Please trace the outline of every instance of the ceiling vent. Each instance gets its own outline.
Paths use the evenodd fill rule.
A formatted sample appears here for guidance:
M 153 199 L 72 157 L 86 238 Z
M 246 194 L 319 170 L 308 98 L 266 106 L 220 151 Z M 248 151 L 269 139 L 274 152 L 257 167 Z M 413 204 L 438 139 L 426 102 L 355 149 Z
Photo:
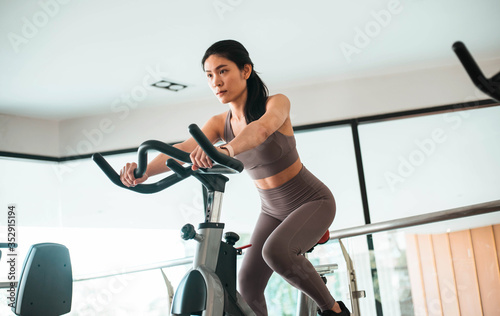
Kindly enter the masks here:
M 169 81 L 163 79 L 159 81 L 152 84 L 152 86 L 165 89 L 176 92 L 184 89 L 187 88 L 187 85 L 177 83 Z

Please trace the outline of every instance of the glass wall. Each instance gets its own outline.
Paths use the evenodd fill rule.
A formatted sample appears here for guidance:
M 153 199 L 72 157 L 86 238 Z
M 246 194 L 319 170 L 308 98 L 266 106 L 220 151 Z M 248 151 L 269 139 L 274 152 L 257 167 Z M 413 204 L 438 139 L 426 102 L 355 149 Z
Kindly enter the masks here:
M 359 130 L 370 212 L 372 222 L 382 221 L 442 210 L 494 200 L 500 198 L 500 123 L 500 106 L 438 114 L 374 123 L 360 124 Z
M 330 230 L 336 230 L 344 228 L 362 225 L 364 224 L 364 218 L 358 179 L 355 153 L 353 144 L 351 128 L 348 125 L 303 131 L 296 134 L 297 148 L 302 161 L 304 165 L 330 188 L 336 200 L 337 213 L 333 224 Z

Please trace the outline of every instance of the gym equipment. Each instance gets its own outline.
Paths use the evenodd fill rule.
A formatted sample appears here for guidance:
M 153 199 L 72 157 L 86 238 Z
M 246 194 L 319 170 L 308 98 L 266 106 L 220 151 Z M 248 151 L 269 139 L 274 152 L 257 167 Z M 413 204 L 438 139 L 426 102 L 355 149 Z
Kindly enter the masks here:
M 242 253 L 242 247 L 234 248 L 235 243 L 239 240 L 239 236 L 233 232 L 223 233 L 224 223 L 219 222 L 221 213 L 222 199 L 226 183 L 229 179 L 223 174 L 231 174 L 240 173 L 243 169 L 243 165 L 240 161 L 218 152 L 196 124 L 192 124 L 188 127 L 190 133 L 200 146 L 215 163 L 212 168 L 193 171 L 191 167 L 190 154 L 167 144 L 153 140 L 144 142 L 138 149 L 138 167 L 134 172 L 135 178 L 140 178 L 145 173 L 147 166 L 147 152 L 153 150 L 161 152 L 171 157 L 166 163 L 174 173 L 153 184 L 141 184 L 134 187 L 127 187 L 121 182 L 120 177 L 101 155 L 97 153 L 93 155 L 93 159 L 115 185 L 135 192 L 149 194 L 161 191 L 180 181 L 192 176 L 199 180 L 204 186 L 206 199 L 204 223 L 199 224 L 198 231 L 190 224 L 186 224 L 181 230 L 181 237 L 185 240 L 193 239 L 198 242 L 193 262 L 193 266 L 182 279 L 175 292 L 170 314 L 180 316 L 200 315 L 207 316 L 249 316 L 255 314 L 236 290 L 236 257 Z M 305 316 L 317 315 L 316 307 L 311 303 L 311 299 L 305 296 L 299 302 L 312 306 L 309 311 L 299 314 Z M 337 265 L 321 266 L 324 274 L 333 272 Z M 190 165 L 183 167 L 177 160 Z
M 14 306 L 12 310 L 16 315 L 29 316 L 55 316 L 65 314 L 71 312 L 72 294 L 72 286 L 73 284 L 71 263 L 68 249 L 63 245 L 52 243 L 39 243 L 31 246 L 24 262 L 17 287 Z
M 453 44 L 452 48 L 470 77 L 475 86 L 483 92 L 491 97 L 496 101 L 500 102 L 500 72 L 488 79 L 484 75 L 474 59 L 467 48 L 464 43 L 458 41 Z

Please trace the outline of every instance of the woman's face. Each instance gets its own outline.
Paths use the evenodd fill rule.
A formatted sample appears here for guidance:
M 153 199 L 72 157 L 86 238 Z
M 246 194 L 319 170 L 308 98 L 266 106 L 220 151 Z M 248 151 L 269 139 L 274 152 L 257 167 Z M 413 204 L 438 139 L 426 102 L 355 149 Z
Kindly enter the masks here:
M 208 83 L 210 87 L 220 102 L 224 104 L 241 101 L 244 103 L 246 99 L 247 84 L 246 80 L 249 76 L 251 72 L 251 65 L 245 65 L 243 70 L 240 70 L 236 64 L 230 60 L 217 55 L 212 55 L 207 58 L 204 64 L 204 67 Z

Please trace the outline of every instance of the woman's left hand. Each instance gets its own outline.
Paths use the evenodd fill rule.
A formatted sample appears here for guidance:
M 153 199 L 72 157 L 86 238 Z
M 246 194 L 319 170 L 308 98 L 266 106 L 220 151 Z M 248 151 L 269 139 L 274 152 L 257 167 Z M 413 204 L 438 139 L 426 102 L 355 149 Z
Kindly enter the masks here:
M 193 162 L 192 169 L 192 170 L 196 170 L 200 168 L 210 168 L 213 166 L 213 162 L 202 149 L 202 148 L 198 146 L 191 152 L 190 157 L 192 164 Z M 224 149 L 217 147 L 216 146 L 216 150 L 225 155 L 228 155 L 228 151 Z

